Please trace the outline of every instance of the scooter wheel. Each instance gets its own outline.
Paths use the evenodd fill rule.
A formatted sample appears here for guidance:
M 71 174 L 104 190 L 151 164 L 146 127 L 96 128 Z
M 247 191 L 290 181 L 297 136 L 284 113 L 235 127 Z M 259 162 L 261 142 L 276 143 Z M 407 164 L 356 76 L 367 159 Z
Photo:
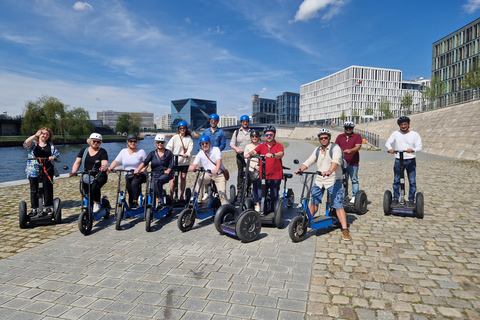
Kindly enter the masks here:
M 274 223 L 275 225 L 278 229 L 282 229 L 284 226 L 284 206 L 283 199 L 278 199 L 275 205 L 274 219 Z
M 383 203 L 384 214 L 387 216 L 391 215 L 391 214 L 392 194 L 390 190 L 386 190 L 384 194 Z
M 295 199 L 294 195 L 294 191 L 292 189 L 288 189 L 287 194 L 287 198 L 289 202 L 288 203 L 287 208 L 289 208 L 289 209 L 293 207 L 294 203 L 294 199 Z
M 423 219 L 424 217 L 424 197 L 422 193 L 420 192 L 419 191 L 416 195 L 416 205 L 415 203 L 416 211 L 416 217 L 419 219 Z
M 152 207 L 149 205 L 148 204 L 145 210 L 145 228 L 146 232 L 150 232 L 151 230 L 151 223 L 153 218 L 153 214 Z
M 102 208 L 105 208 L 105 214 L 104 219 L 109 219 L 110 217 L 110 209 L 111 211 L 110 203 L 106 196 L 104 196 L 101 200 L 101 204 Z
M 368 203 L 366 194 L 363 190 L 359 190 L 356 195 L 355 198 L 354 206 L 356 213 L 362 215 L 366 213 L 367 211 L 367 203 Z
M 230 188 L 230 204 L 235 205 L 236 199 L 236 189 L 234 185 L 231 185 Z
M 253 210 L 255 205 L 254 200 L 252 198 L 248 197 L 244 200 L 243 210 Z
M 289 228 L 289 234 L 292 241 L 296 242 L 300 242 L 304 240 L 306 236 L 307 232 L 307 228 L 305 227 L 304 229 L 303 224 L 304 217 L 302 216 L 296 216 L 291 222 Z
M 21 201 L 19 205 L 19 225 L 20 229 L 25 229 L 28 221 L 27 210 L 27 206 L 25 201 Z
M 237 213 L 236 209 L 233 205 L 229 204 L 225 204 L 220 207 L 216 212 L 214 217 L 214 221 L 215 227 L 218 232 L 223 235 L 224 233 L 221 227 L 222 224 L 226 222 L 232 221 L 234 220 Z
M 78 226 L 79 230 L 82 234 L 86 235 L 90 234 L 91 230 L 92 230 L 93 222 L 92 217 L 90 212 L 90 208 L 86 208 L 88 209 L 82 209 L 78 221 Z
M 55 198 L 53 204 L 53 215 L 55 224 L 60 224 L 62 223 L 61 208 L 61 202 L 60 198 Z
M 125 207 L 123 203 L 118 203 L 116 210 L 116 223 L 115 228 L 116 230 L 120 230 L 121 228 L 121 220 L 123 219 L 124 215 Z
M 248 210 L 240 215 L 236 223 L 236 227 L 235 231 L 240 240 L 246 243 L 253 241 L 257 239 L 260 233 L 261 229 L 261 220 L 259 215 L 256 211 Z
M 185 232 L 191 230 L 195 222 L 195 217 L 192 211 L 192 209 L 188 208 L 186 208 L 180 212 L 177 222 L 177 225 L 179 229 L 183 232 Z
M 186 188 L 185 191 L 185 192 L 184 198 L 186 202 L 187 204 L 190 200 L 192 193 L 190 188 Z

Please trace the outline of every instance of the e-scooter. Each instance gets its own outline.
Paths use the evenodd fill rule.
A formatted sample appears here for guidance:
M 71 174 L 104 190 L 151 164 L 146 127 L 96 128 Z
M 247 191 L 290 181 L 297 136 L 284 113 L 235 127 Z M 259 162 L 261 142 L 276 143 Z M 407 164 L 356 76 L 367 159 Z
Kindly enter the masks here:
M 26 158 L 31 161 L 37 161 L 39 168 L 38 186 L 37 189 L 38 206 L 36 214 L 27 213 L 27 208 L 26 201 L 21 201 L 19 205 L 19 227 L 22 229 L 26 228 L 28 222 L 33 223 L 49 222 L 53 220 L 55 224 L 59 224 L 62 222 L 61 211 L 61 201 L 59 197 L 53 199 L 53 211 L 49 212 L 44 211 L 44 186 L 43 181 L 45 176 L 49 178 L 47 183 L 53 184 L 54 182 L 47 173 L 46 164 L 49 158 L 41 157 Z M 63 169 L 68 170 L 68 166 L 64 166 Z M 54 162 L 61 162 L 57 158 Z
M 121 181 L 123 176 L 122 172 L 127 172 L 127 176 L 124 177 L 127 179 L 128 175 L 133 175 L 133 170 L 123 170 L 115 169 L 111 172 L 119 172 L 119 176 L 117 190 L 117 198 L 115 210 L 116 220 L 115 230 L 121 230 L 121 223 L 122 219 L 132 218 L 139 215 L 143 215 L 145 211 L 144 202 L 144 197 L 141 193 L 139 197 L 138 207 L 135 209 L 131 209 L 126 198 L 127 194 L 126 183 L 125 185 L 125 189 L 121 191 Z
M 191 230 L 195 222 L 196 217 L 197 218 L 202 220 L 210 217 L 214 215 L 217 210 L 221 205 L 219 194 L 216 187 L 215 182 L 211 180 L 208 190 L 209 202 L 207 206 L 200 207 L 198 202 L 199 200 L 199 195 L 197 190 L 204 187 L 197 185 L 201 182 L 199 180 L 203 181 L 206 173 L 210 173 L 210 170 L 206 170 L 202 167 L 198 168 L 198 166 L 195 170 L 197 173 L 194 185 L 194 190 L 189 202 L 184 210 L 181 211 L 178 217 L 177 224 L 178 228 L 183 232 Z M 199 179 L 201 175 L 203 178 Z
M 392 203 L 392 193 L 390 190 L 386 190 L 384 194 L 383 202 L 384 214 L 387 216 L 392 214 L 407 215 L 415 216 L 420 219 L 424 219 L 424 198 L 423 193 L 417 191 L 415 201 L 413 206 L 409 205 L 405 198 L 405 177 L 404 154 L 408 151 L 404 150 L 397 150 L 393 152 L 400 154 L 399 155 L 400 167 L 400 198 L 398 203 Z
M 146 193 L 145 198 L 145 228 L 146 232 L 150 232 L 153 219 L 160 219 L 173 213 L 170 197 L 166 196 L 166 192 L 163 188 L 161 191 L 161 203 L 157 204 L 157 195 L 155 191 L 155 188 L 151 186 L 156 174 L 163 174 L 163 171 L 158 172 L 156 171 L 147 171 Z

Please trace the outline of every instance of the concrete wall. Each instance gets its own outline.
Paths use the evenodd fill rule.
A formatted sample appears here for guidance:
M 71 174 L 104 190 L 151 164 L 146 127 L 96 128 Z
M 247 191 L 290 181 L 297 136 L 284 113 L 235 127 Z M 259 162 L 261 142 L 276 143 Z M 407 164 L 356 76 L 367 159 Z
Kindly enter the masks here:
M 460 159 L 480 161 L 480 100 L 463 104 L 417 114 L 410 115 L 411 123 L 411 130 L 417 131 L 421 135 L 424 152 L 456 158 Z M 393 131 L 398 130 L 397 119 L 390 119 L 373 122 L 368 123 L 368 131 L 379 135 L 381 139 L 387 140 Z M 367 126 L 365 123 L 356 125 L 356 128 L 366 130 Z

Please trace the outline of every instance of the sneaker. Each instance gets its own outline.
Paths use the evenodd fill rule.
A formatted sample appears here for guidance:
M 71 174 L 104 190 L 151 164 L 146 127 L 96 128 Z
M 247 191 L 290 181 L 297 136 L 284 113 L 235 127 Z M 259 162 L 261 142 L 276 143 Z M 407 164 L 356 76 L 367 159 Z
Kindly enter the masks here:
M 161 203 L 159 204 L 157 204 L 157 206 L 155 210 L 157 212 L 161 211 L 162 207 L 163 207 Z
M 350 203 L 355 203 L 355 196 L 353 196 L 350 201 Z
M 343 231 L 342 229 L 342 239 L 346 241 L 351 241 L 351 237 L 349 233 L 349 230 L 348 229 L 344 229 Z
M 208 200 L 209 196 L 207 192 L 204 192 L 202 200 L 204 201 Z
M 45 212 L 47 214 L 51 214 L 52 212 L 52 208 L 49 206 L 50 207 L 46 207 Z
M 255 205 L 255 211 L 260 212 L 260 205 Z
M 100 209 L 100 208 L 99 204 L 95 203 L 94 202 L 93 208 L 93 212 L 95 213 L 99 211 Z
M 33 210 L 32 208 L 29 214 L 30 215 L 32 216 L 37 215 L 37 210 L 35 207 Z
M 134 203 L 130 206 L 130 208 L 132 211 L 137 209 L 138 208 L 138 204 L 136 202 Z

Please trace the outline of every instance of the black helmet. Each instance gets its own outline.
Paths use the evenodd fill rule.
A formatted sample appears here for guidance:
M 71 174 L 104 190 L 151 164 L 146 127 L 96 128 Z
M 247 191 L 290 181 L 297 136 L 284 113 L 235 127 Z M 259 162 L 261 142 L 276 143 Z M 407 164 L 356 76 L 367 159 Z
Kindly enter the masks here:
M 252 136 L 256 136 L 260 137 L 260 131 L 255 129 L 254 131 L 253 129 L 250 133 L 251 138 Z
M 402 117 L 398 118 L 397 123 L 399 125 L 404 122 L 406 122 L 410 123 L 410 118 L 406 116 L 400 116 Z
M 128 135 L 126 140 L 129 141 L 127 140 L 133 139 L 138 140 L 138 138 L 136 134 L 130 134 Z
M 276 133 L 276 128 L 274 126 L 268 125 L 265 128 L 264 126 L 263 132 L 266 133 L 267 131 L 271 131 L 275 133 Z

